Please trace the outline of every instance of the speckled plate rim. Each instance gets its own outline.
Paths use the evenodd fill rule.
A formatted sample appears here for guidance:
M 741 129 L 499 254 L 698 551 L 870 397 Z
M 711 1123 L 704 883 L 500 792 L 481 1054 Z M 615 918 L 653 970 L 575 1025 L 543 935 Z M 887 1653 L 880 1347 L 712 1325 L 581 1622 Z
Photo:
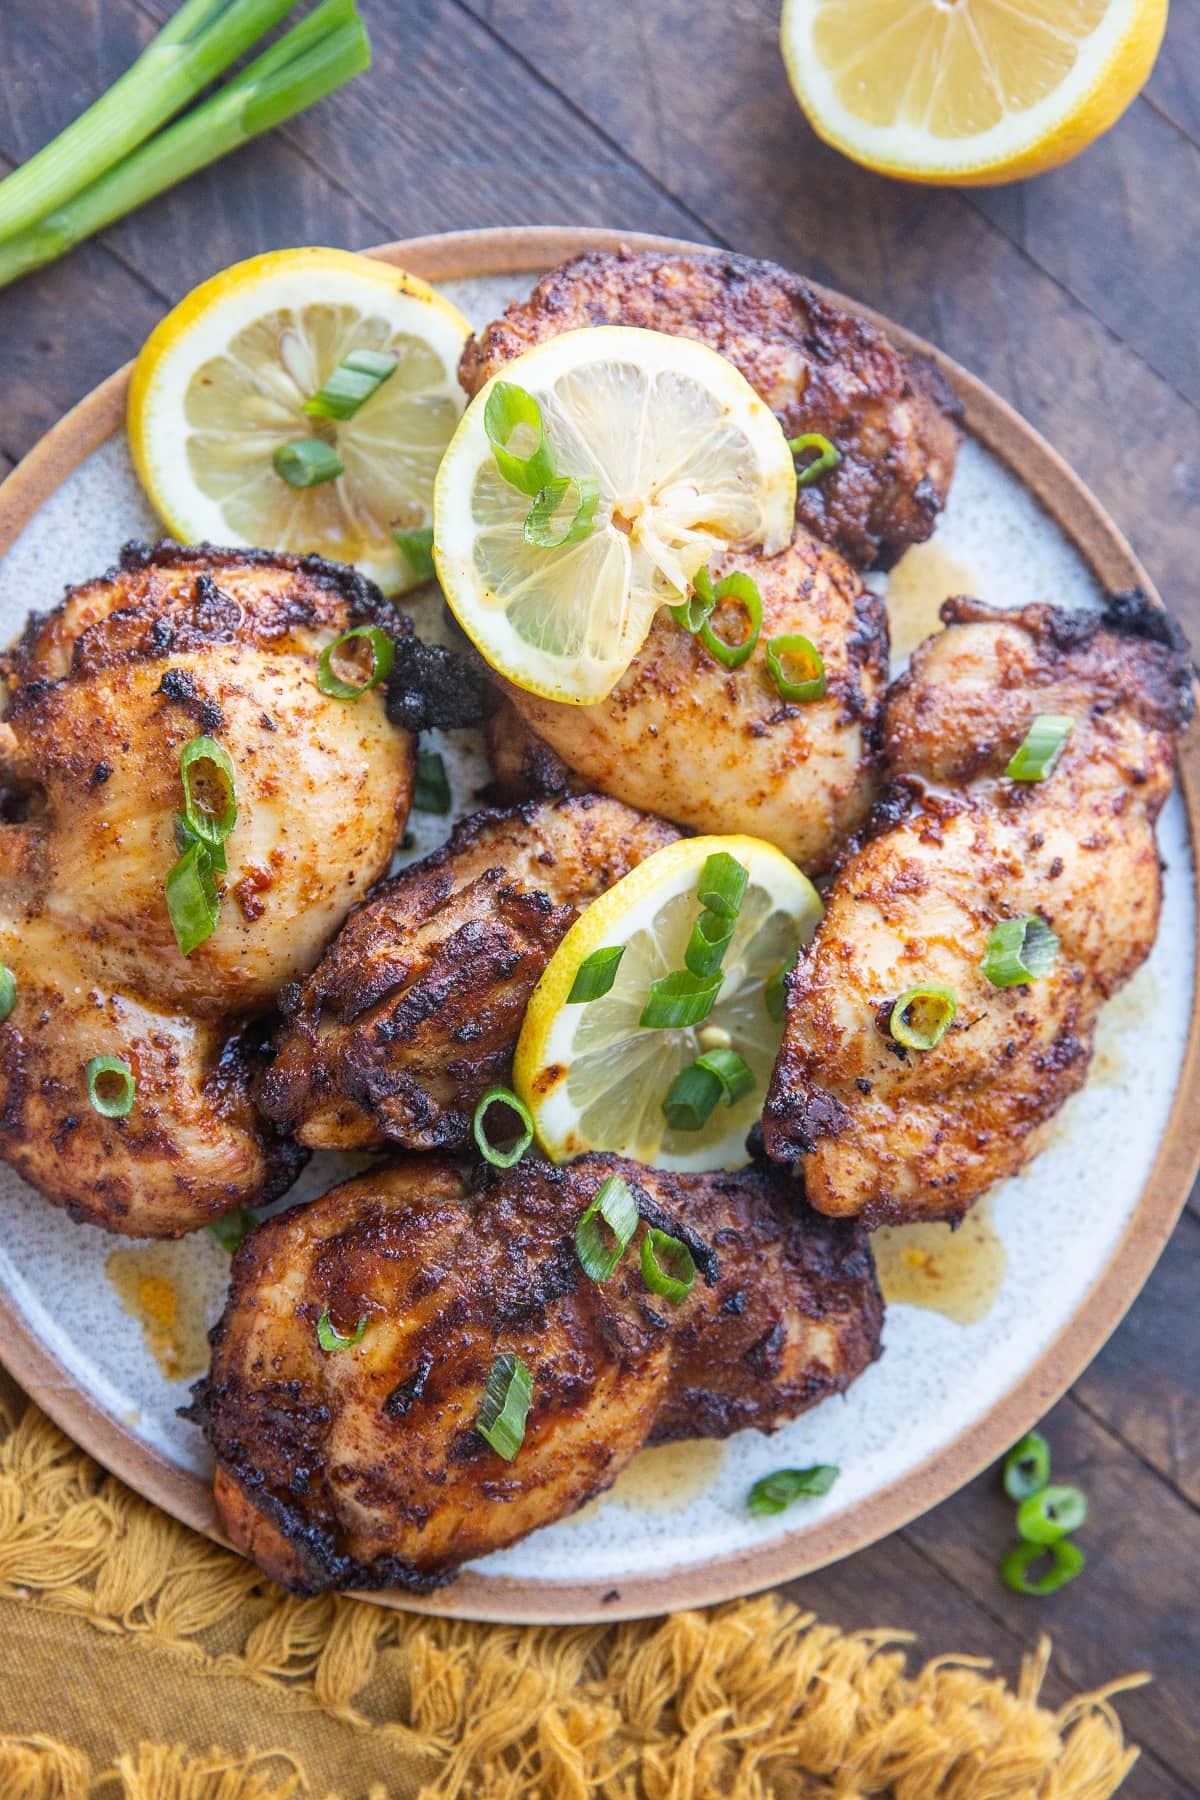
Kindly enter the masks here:
M 728 1600 L 802 1576 L 878 1541 L 945 1499 L 998 1457 L 1049 1409 L 1098 1352 L 1142 1287 L 1175 1225 L 1200 1164 L 1200 1109 L 1188 1104 L 1200 1088 L 1200 977 L 1193 996 L 1189 1035 L 1168 1125 L 1136 1208 L 1110 1258 L 1074 1312 L 1034 1364 L 997 1403 L 935 1455 L 831 1520 L 785 1533 L 763 1544 L 685 1565 L 607 1582 L 518 1579 L 467 1570 L 446 1591 L 419 1599 L 393 1592 L 361 1596 L 377 1604 L 477 1620 L 524 1623 L 572 1623 L 641 1617 Z M 1125 538 L 1090 491 L 1040 435 L 982 382 L 929 344 L 862 305 L 813 283 L 817 292 L 878 326 L 895 344 L 930 357 L 943 369 L 964 404 L 967 429 L 1011 470 L 1059 525 L 1107 592 L 1141 588 L 1160 605 L 1160 597 Z M 103 1466 L 175 1518 L 220 1543 L 209 1486 L 142 1442 L 125 1422 L 102 1407 L 45 1348 L 9 1295 L 0 1293 L 0 1360 L 49 1416 Z M 618 248 L 698 250 L 709 246 L 641 234 L 589 228 L 521 227 L 462 231 L 389 243 L 371 252 L 433 282 L 542 271 L 582 251 Z M 130 371 L 127 364 L 90 393 L 47 433 L 0 487 L 0 556 L 71 472 L 122 426 Z M 1181 746 L 1180 781 L 1193 847 L 1200 845 L 1200 732 L 1194 726 Z

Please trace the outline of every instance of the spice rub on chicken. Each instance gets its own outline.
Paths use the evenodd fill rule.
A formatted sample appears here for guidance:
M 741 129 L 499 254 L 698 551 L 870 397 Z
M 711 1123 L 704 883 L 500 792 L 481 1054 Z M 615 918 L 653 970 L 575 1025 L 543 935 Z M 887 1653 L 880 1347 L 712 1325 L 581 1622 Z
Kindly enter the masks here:
M 821 926 L 790 980 L 786 1029 L 764 1112 L 765 1148 L 777 1160 L 802 1158 L 805 1190 L 812 1205 L 830 1215 L 859 1215 L 868 1223 L 958 1218 L 991 1183 L 1015 1173 L 1040 1148 L 1046 1125 L 1086 1078 L 1098 1009 L 1141 965 L 1157 933 L 1162 881 L 1153 825 L 1172 786 L 1175 736 L 1191 714 L 1191 678 L 1185 650 L 1166 614 L 1125 595 L 1103 612 L 1066 612 L 1042 605 L 1001 613 L 972 600 L 949 600 L 941 610 L 948 629 L 927 641 L 888 698 L 886 760 L 895 784 L 881 830 L 838 872 Z M 1009 985 L 996 985 L 982 966 L 997 926 L 1033 918 L 1045 952 L 1047 925 L 1058 942 L 1048 969 L 1022 982 L 1023 965 L 989 964 Z M 1061 752 L 1043 779 L 1019 779 L 1005 772 L 1038 717 L 1071 721 Z M 931 1049 L 903 1041 L 945 1021 L 949 995 L 954 1017 Z M 900 1018 L 894 1008 L 912 989 L 944 990 Z
M 224 1531 L 272 1577 L 296 1591 L 389 1585 L 420 1589 L 441 1584 L 459 1567 L 564 1516 L 607 1487 L 642 1445 L 698 1435 L 721 1438 L 748 1426 L 768 1431 L 849 1385 L 879 1353 L 882 1306 L 867 1240 L 856 1225 L 823 1220 L 795 1201 L 792 1184 L 768 1171 L 674 1176 L 609 1156 L 589 1156 L 564 1169 L 529 1160 L 503 1174 L 472 1173 L 452 1160 L 406 1158 L 256 1227 L 234 1256 L 229 1304 L 213 1335 L 213 1365 L 192 1409 L 217 1455 L 216 1498 Z M 575 1244 L 576 1225 L 610 1175 L 627 1182 L 643 1221 L 610 1278 L 597 1283 L 583 1271 Z M 529 1412 L 509 1461 L 476 1429 L 493 1365 L 501 1357 L 519 1357 L 530 1382 Z M 679 1304 L 648 1290 L 640 1269 L 640 1239 L 650 1225 L 688 1244 L 698 1272 Z M 343 1339 L 358 1339 L 346 1348 L 321 1348 L 321 1320 Z
M 673 827 L 601 795 L 591 794 L 474 814 L 459 824 L 444 847 L 383 885 L 354 913 L 308 980 L 283 989 L 279 1004 L 285 1020 L 258 1098 L 266 1116 L 310 1148 L 356 1148 L 391 1141 L 415 1150 L 460 1146 L 469 1139 L 475 1105 L 489 1088 L 510 1079 L 512 1057 L 529 996 L 558 944 L 581 910 L 648 855 L 679 836 Z
M 877 794 L 878 737 L 887 666 L 887 628 L 884 607 L 838 555 L 800 531 L 788 549 L 773 558 L 730 552 L 713 562 L 714 580 L 737 568 L 752 577 L 762 599 L 761 641 L 750 660 L 730 670 L 665 611 L 659 613 L 641 650 L 610 696 L 594 706 L 565 705 L 502 683 L 488 726 L 489 756 L 504 799 L 584 784 L 700 832 L 751 834 L 776 844 L 811 875 L 828 869 L 847 840 L 863 826 Z M 782 697 L 765 656 L 768 639 L 800 634 L 814 644 L 824 662 L 825 692 L 821 698 L 790 702 Z M 741 619 L 727 633 L 736 642 Z
M 933 363 L 897 351 L 874 326 L 829 304 L 805 281 L 772 264 L 725 253 L 693 255 L 624 249 L 614 253 L 588 253 L 546 274 L 523 301 L 467 341 L 458 372 L 464 388 L 473 395 L 511 360 L 534 345 L 569 330 L 598 325 L 634 326 L 699 340 L 730 360 L 774 410 L 789 438 L 812 433 L 827 437 L 841 455 L 839 467 L 798 491 L 797 521 L 860 567 L 890 567 L 910 544 L 928 538 L 946 498 L 960 441 L 957 402 Z
M 270 1007 L 280 986 L 308 972 L 356 899 L 386 868 L 407 816 L 413 780 L 413 738 L 387 722 L 382 688 L 346 705 L 317 687 L 319 653 L 352 624 L 375 623 L 402 645 L 411 628 L 368 581 L 320 560 L 165 544 L 128 547 L 111 573 L 71 590 L 51 614 L 34 618 L 1 665 L 11 696 L 0 730 L 0 958 L 15 978 L 15 1002 L 0 1027 L 0 1156 L 75 1217 L 134 1235 L 174 1236 L 286 1188 L 303 1156 L 257 1118 L 249 1097 L 251 1052 L 246 1022 Z M 218 902 L 216 927 L 185 956 L 173 930 L 165 880 L 184 850 L 182 750 L 195 739 L 212 740 L 229 760 L 228 787 L 206 750 L 192 770 L 201 806 L 206 782 L 217 813 L 231 797 L 238 812 L 207 898 L 193 890 L 175 898 L 191 916 Z M 95 1074 L 99 1056 L 127 1064 L 128 1073 Z

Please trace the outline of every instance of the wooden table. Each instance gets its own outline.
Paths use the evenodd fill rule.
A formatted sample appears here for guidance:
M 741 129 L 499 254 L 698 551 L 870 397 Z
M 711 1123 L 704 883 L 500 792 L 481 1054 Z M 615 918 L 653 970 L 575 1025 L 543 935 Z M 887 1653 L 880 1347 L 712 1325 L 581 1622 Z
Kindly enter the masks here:
M 355 246 L 425 232 L 496 223 L 596 224 L 676 234 L 775 258 L 859 297 L 937 342 L 1016 405 L 1078 469 L 1128 532 L 1166 597 L 1200 642 L 1200 0 L 1175 0 L 1165 49 L 1148 88 L 1113 132 L 1072 166 L 1026 185 L 964 193 L 907 186 L 862 172 L 817 142 L 793 104 L 777 51 L 777 0 L 361 0 L 376 51 L 372 71 L 335 99 L 0 297 L 0 474 L 71 404 L 132 353 L 168 306 L 216 268 L 265 248 L 311 242 Z M 1008 1674 L 1044 1630 L 1056 1641 L 1051 1700 L 1133 1668 L 1153 1671 L 1154 1683 L 1121 1701 L 1122 1716 L 1145 1753 L 1125 1791 L 1136 1800 L 1200 1793 L 1200 1516 L 1200 1303 L 1195 1282 L 1200 1213 L 1196 1197 L 1129 1319 L 1047 1424 L 1058 1472 L 1085 1485 L 1093 1506 L 1084 1537 L 1092 1566 L 1078 1583 L 1043 1603 L 1012 1596 L 997 1580 L 996 1559 L 1010 1539 L 1010 1512 L 990 1474 L 897 1536 L 788 1590 L 796 1600 L 846 1627 L 885 1624 L 916 1630 L 921 1651 L 991 1655 Z M 171 6 L 167 0 L 8 0 L 0 10 L 0 168 L 24 159 L 120 73 Z

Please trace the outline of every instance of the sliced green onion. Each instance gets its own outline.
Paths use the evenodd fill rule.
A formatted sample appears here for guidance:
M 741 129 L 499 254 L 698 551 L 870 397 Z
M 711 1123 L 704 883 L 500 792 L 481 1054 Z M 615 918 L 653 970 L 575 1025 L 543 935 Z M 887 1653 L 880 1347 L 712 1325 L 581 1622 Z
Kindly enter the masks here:
M 694 578 L 694 592 L 683 601 L 668 608 L 674 621 L 690 634 L 695 635 L 708 619 L 716 604 L 716 597 L 707 568 L 700 568 Z
M 983 974 L 993 986 L 1004 988 L 1023 984 L 1046 975 L 1055 962 L 1059 948 L 1059 940 L 1049 925 L 1037 914 L 1002 921 L 995 926 L 989 935 L 980 967 Z
M 318 1342 L 322 1350 L 329 1353 L 346 1349 L 354 1346 L 361 1342 L 366 1330 L 370 1315 L 363 1313 L 352 1336 L 342 1336 L 331 1323 L 330 1310 L 328 1304 L 324 1309 L 318 1322 L 317 1331 Z
M 690 1249 L 680 1240 L 656 1228 L 648 1227 L 643 1239 L 641 1253 L 641 1267 L 644 1282 L 650 1291 L 674 1304 L 680 1304 L 691 1293 L 696 1277 L 696 1265 Z M 660 1256 L 677 1271 L 672 1275 L 659 1261 Z
M 166 904 L 178 946 L 183 956 L 188 956 L 213 933 L 219 920 L 220 908 L 211 854 L 204 843 L 195 837 L 165 877 Z
M 768 979 L 764 986 L 764 1000 L 769 1016 L 777 1023 L 782 1023 L 786 1017 L 787 997 L 787 978 L 798 962 L 798 953 L 781 965 Z
M 332 446 L 319 437 L 312 437 L 280 446 L 274 453 L 272 461 L 275 472 L 290 486 L 297 489 L 308 489 L 337 478 L 344 472 L 344 465 Z
M 802 487 L 809 486 L 840 465 L 842 458 L 841 454 L 828 438 L 818 433 L 808 433 L 787 440 L 789 450 L 795 460 L 811 451 L 816 452 L 815 458 L 797 469 L 797 486 Z
M 110 1056 L 98 1056 L 90 1059 L 85 1067 L 85 1079 L 89 1100 L 94 1111 L 106 1118 L 123 1118 L 129 1114 L 134 1104 L 136 1085 L 129 1063 L 123 1059 Z
M 637 1202 L 628 1184 L 619 1176 L 609 1176 L 604 1180 L 591 1203 L 578 1222 L 575 1234 L 577 1256 L 585 1273 L 593 1282 L 602 1283 L 611 1277 L 637 1228 L 639 1217 Z M 611 1232 L 612 1242 L 606 1244 L 602 1223 Z
M 1039 1492 L 1047 1483 L 1050 1471 L 1050 1450 L 1047 1440 L 1038 1432 L 1031 1432 L 1018 1442 L 1008 1454 L 1003 1465 L 1003 1486 L 1008 1498 L 1018 1503 Z
M 807 637 L 799 634 L 777 636 L 767 642 L 766 653 L 769 669 L 781 697 L 788 702 L 807 703 L 821 699 L 826 694 L 826 672 L 821 654 Z M 788 668 L 798 664 L 789 675 Z
M 835 1465 L 815 1465 L 804 1469 L 781 1469 L 761 1478 L 753 1484 L 747 1497 L 747 1510 L 756 1516 L 773 1516 L 783 1511 L 800 1497 L 824 1495 L 830 1491 L 841 1471 Z
M 1004 773 L 1009 778 L 1022 781 L 1040 781 L 1046 779 L 1053 770 L 1074 728 L 1074 721 L 1070 716 L 1056 715 L 1037 715 L 1026 736 L 1006 766 Z
M 258 1222 L 257 1215 L 246 1208 L 237 1208 L 210 1223 L 207 1228 L 208 1232 L 225 1251 L 232 1254 Z
M 721 1098 L 722 1084 L 715 1074 L 692 1063 L 679 1072 L 673 1081 L 662 1103 L 662 1110 L 672 1131 L 696 1131 L 702 1129 Z
M 15 1006 L 17 991 L 16 981 L 12 972 L 6 965 L 0 964 L 0 1023 L 4 1022 L 11 1014 Z
M 519 1161 L 533 1140 L 533 1123 L 528 1109 L 515 1093 L 503 1086 L 495 1086 L 485 1093 L 476 1106 L 473 1119 L 473 1134 L 480 1152 L 488 1163 L 498 1168 L 510 1168 Z M 516 1114 L 521 1123 L 521 1132 L 508 1148 L 499 1148 L 490 1141 L 485 1128 L 486 1116 L 490 1108 L 497 1104 L 505 1106 Z
M 526 543 L 539 548 L 557 548 L 582 541 L 593 533 L 599 497 L 599 482 L 591 476 L 556 477 L 538 490 L 523 526 L 523 536 Z
M 546 436 L 540 405 L 534 396 L 515 384 L 498 380 L 493 383 L 485 404 L 484 425 L 500 473 L 509 484 L 531 497 L 535 497 L 556 477 L 556 458 Z M 508 447 L 519 430 L 527 440 L 531 432 L 535 439 L 533 447 L 525 457 L 515 453 Z
M 713 1075 L 720 1083 L 724 1105 L 731 1107 L 754 1087 L 753 1073 L 742 1057 L 730 1048 L 721 1047 L 704 1051 L 696 1060 L 696 1067 Z
M 197 736 L 183 746 L 180 759 L 180 770 L 185 799 L 183 821 L 188 832 L 211 849 L 229 836 L 236 824 L 238 813 L 236 798 L 234 765 L 226 749 L 210 736 Z M 219 789 L 221 794 L 219 811 L 213 801 L 213 789 Z M 198 781 L 198 792 L 193 789 L 193 778 Z
M 700 905 L 724 920 L 733 921 L 738 917 L 749 880 L 748 870 L 729 853 L 721 851 L 707 857 L 701 871 L 697 892 Z
M 439 752 L 422 749 L 418 751 L 417 770 L 413 795 L 413 806 L 416 810 L 438 815 L 445 815 L 451 810 L 452 800 L 451 790 L 443 759 Z
M 710 1011 L 719 993 L 724 978 L 719 972 L 711 977 L 699 976 L 687 971 L 672 973 L 653 982 L 639 1021 L 641 1027 L 654 1029 L 683 1028 L 701 1024 Z
M 1085 1566 L 1085 1555 L 1069 1538 L 1060 1538 L 1051 1544 L 1024 1542 L 1015 1545 L 1001 1560 L 1000 1573 L 1007 1586 L 1018 1593 L 1040 1597 L 1052 1594 L 1076 1578 Z M 1044 1557 L 1049 1558 L 1049 1567 L 1041 1577 L 1030 1578 L 1030 1567 Z
M 707 619 L 701 624 L 697 635 L 710 654 L 728 670 L 736 669 L 748 660 L 756 645 L 761 631 L 762 601 L 756 584 L 749 575 L 741 571 L 734 571 L 718 582 L 713 590 L 715 606 Z M 715 607 L 728 600 L 736 603 L 744 610 L 747 626 L 745 634 L 737 643 L 730 643 L 714 631 Z
M 625 946 L 609 946 L 597 949 L 587 956 L 577 970 L 566 1003 L 581 1004 L 590 1002 L 607 994 L 613 987 L 620 962 L 624 954 Z
M 931 1050 L 939 1043 L 956 1015 L 956 1001 L 953 992 L 948 988 L 931 984 L 913 986 L 894 1002 L 888 1027 L 894 1040 L 908 1048 L 923 1051 Z
M 1026 1497 L 1018 1507 L 1016 1522 L 1019 1535 L 1023 1540 L 1041 1545 L 1053 1543 L 1079 1528 L 1086 1520 L 1088 1505 L 1085 1494 L 1076 1486 L 1051 1484 Z
M 735 929 L 735 922 L 723 919 L 706 909 L 700 915 L 693 927 L 685 953 L 685 965 L 690 972 L 698 976 L 710 976 L 720 971 L 725 954 Z
M 532 1395 L 532 1381 L 528 1370 L 518 1354 L 504 1353 L 494 1359 L 488 1376 L 485 1393 L 475 1428 L 496 1452 L 510 1462 L 514 1459 L 523 1442 Z
M 343 358 L 317 392 L 304 402 L 302 409 L 307 415 L 344 421 L 353 417 L 363 405 L 395 371 L 400 360 L 394 355 L 365 348 L 353 351 Z
M 323 649 L 318 660 L 317 687 L 323 695 L 345 702 L 354 701 L 383 682 L 393 667 L 395 652 L 394 640 L 384 631 L 374 626 L 356 626 L 346 631 Z M 359 683 L 349 682 L 336 674 L 333 660 L 347 645 L 361 640 L 369 646 L 371 653 L 371 667 L 366 679 Z
M 415 581 L 424 581 L 432 578 L 435 573 L 432 551 L 434 533 L 432 527 L 422 527 L 409 530 L 394 528 L 391 535 L 404 556 Z
M 214 841 L 202 839 L 191 829 L 181 814 L 172 814 L 173 832 L 176 847 L 181 856 L 192 844 L 200 842 L 207 852 L 212 871 L 227 873 L 227 858 L 223 841 Z

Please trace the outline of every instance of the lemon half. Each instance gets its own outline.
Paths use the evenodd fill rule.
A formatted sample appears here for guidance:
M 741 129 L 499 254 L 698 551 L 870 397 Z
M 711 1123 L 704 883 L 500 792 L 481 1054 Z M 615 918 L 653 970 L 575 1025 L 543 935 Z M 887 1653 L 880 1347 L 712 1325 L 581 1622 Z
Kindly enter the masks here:
M 269 253 L 237 264 L 198 287 L 156 327 L 136 360 L 129 397 L 128 426 L 133 460 L 148 495 L 170 531 L 185 542 L 209 541 L 328 556 L 357 566 L 388 592 L 400 592 L 420 579 L 391 534 L 430 526 L 435 473 L 465 404 L 455 374 L 469 325 L 455 307 L 419 279 L 373 259 L 334 249 L 308 248 Z M 367 349 L 397 357 L 397 367 L 347 421 L 313 418 L 302 410 L 349 352 Z M 314 436 L 330 444 L 345 467 L 342 475 L 309 488 L 292 487 L 273 467 L 276 450 Z
M 796 482 L 793 459 L 775 415 L 730 362 L 699 343 L 637 328 L 607 327 L 565 332 L 513 360 L 475 397 L 460 423 L 438 473 L 434 501 L 436 565 L 447 601 L 487 661 L 516 685 L 548 698 L 582 704 L 599 702 L 612 690 L 644 641 L 658 607 L 685 595 L 698 569 L 726 546 L 762 546 L 769 555 L 785 547 L 792 535 Z M 530 544 L 524 533 L 532 498 L 502 476 L 484 423 L 490 394 L 500 380 L 535 396 L 560 477 L 588 478 L 599 492 L 588 536 L 554 549 Z M 530 453 L 515 437 L 509 447 L 519 456 Z
M 812 937 L 823 911 L 813 885 L 778 849 L 759 839 L 743 836 L 683 839 L 651 855 L 585 911 L 558 947 L 530 999 L 514 1061 L 514 1087 L 532 1113 L 538 1140 L 558 1163 L 595 1149 L 617 1152 L 658 1167 L 682 1170 L 737 1168 L 748 1162 L 745 1137 L 759 1116 L 783 1030 L 767 1004 L 767 984 Z M 700 910 L 697 889 L 706 858 L 725 850 L 746 868 L 749 879 L 723 967 L 725 976 L 717 1000 L 702 1025 L 678 1029 L 645 1029 L 638 1024 L 652 981 L 683 968 L 686 946 Z M 731 1107 L 719 1103 L 697 1132 L 670 1129 L 661 1105 L 675 1077 L 717 1042 L 741 1055 L 754 1076 L 754 1088 Z M 611 991 L 582 1005 L 567 1002 L 579 966 L 598 948 L 624 947 Z
M 1115 122 L 1145 84 L 1166 28 L 1167 0 L 784 0 L 781 33 L 782 51 L 793 90 L 819 136 L 852 158 L 879 172 L 919 181 L 971 185 L 1019 179 L 1053 168 L 1078 153 Z

